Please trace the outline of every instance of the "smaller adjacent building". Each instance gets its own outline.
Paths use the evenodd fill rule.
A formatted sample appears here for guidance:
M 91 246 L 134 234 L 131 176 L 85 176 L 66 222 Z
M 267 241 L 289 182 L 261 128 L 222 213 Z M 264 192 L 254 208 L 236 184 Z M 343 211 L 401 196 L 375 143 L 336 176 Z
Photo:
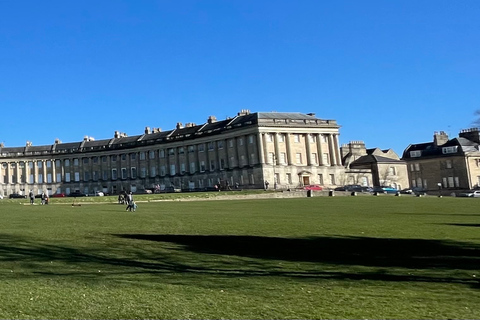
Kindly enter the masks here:
M 432 142 L 414 144 L 410 144 L 404 151 L 402 159 L 407 163 L 408 169 L 408 174 L 411 187 L 417 187 L 432 191 L 433 190 L 446 189 L 452 191 L 462 190 L 476 188 L 480 187 L 480 153 L 479 149 L 480 141 L 480 132 L 479 128 L 469 128 L 461 131 L 458 137 L 450 139 L 444 131 L 434 133 Z
M 343 163 L 345 167 L 345 184 L 359 184 L 365 186 L 389 186 L 400 190 L 408 187 L 408 176 L 406 163 L 400 159 L 398 155 L 391 149 L 382 150 L 378 148 L 366 149 L 365 145 L 363 141 L 352 141 L 342 146 L 341 150 Z

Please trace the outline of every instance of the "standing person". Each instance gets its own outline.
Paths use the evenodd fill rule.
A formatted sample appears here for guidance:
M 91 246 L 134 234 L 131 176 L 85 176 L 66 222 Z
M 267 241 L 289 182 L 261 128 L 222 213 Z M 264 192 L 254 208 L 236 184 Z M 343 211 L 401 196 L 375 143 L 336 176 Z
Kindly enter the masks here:
M 34 204 L 34 199 L 35 199 L 34 195 L 33 190 L 30 190 L 29 195 L 30 200 L 30 204 Z
M 127 204 L 126 211 L 129 210 L 131 211 L 133 207 L 133 197 L 132 192 L 129 192 L 126 196 L 126 202 Z
M 266 191 L 269 187 L 269 183 L 266 179 L 265 181 L 265 189 Z
M 46 200 L 46 197 L 45 192 L 42 192 L 41 197 L 41 204 L 44 205 Z

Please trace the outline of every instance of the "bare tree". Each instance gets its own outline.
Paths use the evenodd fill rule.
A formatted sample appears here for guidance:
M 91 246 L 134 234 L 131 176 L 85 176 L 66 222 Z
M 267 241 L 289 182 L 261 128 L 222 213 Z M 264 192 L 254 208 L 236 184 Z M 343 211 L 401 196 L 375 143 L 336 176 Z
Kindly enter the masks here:
M 471 124 L 476 127 L 480 127 L 480 109 L 474 112 L 475 118 L 474 122 Z

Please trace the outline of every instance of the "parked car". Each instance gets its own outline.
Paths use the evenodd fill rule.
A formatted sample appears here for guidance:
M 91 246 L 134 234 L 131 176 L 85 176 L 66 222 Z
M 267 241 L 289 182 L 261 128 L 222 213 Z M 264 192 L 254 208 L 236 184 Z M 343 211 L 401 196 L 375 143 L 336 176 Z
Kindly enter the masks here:
M 66 197 L 65 193 L 56 193 L 52 195 L 50 196 L 52 197 Z
M 304 190 L 310 190 L 319 191 L 323 190 L 323 187 L 319 185 L 305 185 L 304 188 Z
M 96 191 L 95 194 L 95 196 L 104 196 L 105 194 L 104 193 L 100 191 Z
M 84 193 L 77 191 L 73 191 L 75 192 L 72 192 L 67 196 L 72 197 L 84 197 L 88 196 Z
M 458 195 L 460 197 L 480 197 L 480 190 L 468 190 L 470 191 L 463 192 Z
M 392 194 L 395 194 L 400 191 L 399 190 L 395 188 L 387 186 L 377 186 L 373 187 L 373 192 L 382 193 Z
M 21 198 L 26 199 L 27 197 L 26 195 L 22 195 L 17 193 L 13 193 L 9 195 L 10 200 L 11 199 L 16 198 Z
M 412 188 L 407 188 L 400 190 L 400 193 L 403 194 L 410 194 L 417 195 L 419 194 L 424 195 L 426 194 L 426 190 L 423 188 L 418 187 L 414 187 Z
M 0 200 L 4 198 L 3 195 L 0 194 Z

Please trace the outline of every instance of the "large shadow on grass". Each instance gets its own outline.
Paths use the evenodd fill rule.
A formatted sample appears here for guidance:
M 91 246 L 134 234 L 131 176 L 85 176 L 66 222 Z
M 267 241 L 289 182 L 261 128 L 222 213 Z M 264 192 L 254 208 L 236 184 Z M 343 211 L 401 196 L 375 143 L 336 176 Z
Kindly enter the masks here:
M 218 235 L 116 234 L 111 236 L 123 239 L 114 247 L 87 248 L 47 243 L 30 239 L 0 234 L 0 267 L 13 265 L 21 269 L 20 273 L 13 272 L 0 273 L 0 279 L 27 277 L 62 277 L 90 281 L 103 277 L 113 281 L 136 275 L 168 276 L 162 281 L 172 281 L 168 275 L 175 273 L 229 277 L 261 277 L 268 276 L 313 279 L 334 279 L 345 280 L 358 279 L 388 281 L 438 282 L 460 283 L 479 288 L 478 280 L 465 275 L 478 271 L 480 264 L 480 247 L 474 243 L 417 239 L 397 239 L 354 237 L 329 237 L 289 238 L 254 236 Z M 296 262 L 286 266 L 276 261 Z
M 259 259 L 280 260 L 299 262 L 314 262 L 341 265 L 355 265 L 373 267 L 397 267 L 417 269 L 434 268 L 469 270 L 478 270 L 480 266 L 480 246 L 470 243 L 450 241 L 415 239 L 400 239 L 357 237 L 322 237 L 300 238 L 286 238 L 257 236 L 182 235 L 122 234 L 118 237 L 141 240 L 172 243 L 183 246 L 187 250 L 204 254 L 232 255 Z

